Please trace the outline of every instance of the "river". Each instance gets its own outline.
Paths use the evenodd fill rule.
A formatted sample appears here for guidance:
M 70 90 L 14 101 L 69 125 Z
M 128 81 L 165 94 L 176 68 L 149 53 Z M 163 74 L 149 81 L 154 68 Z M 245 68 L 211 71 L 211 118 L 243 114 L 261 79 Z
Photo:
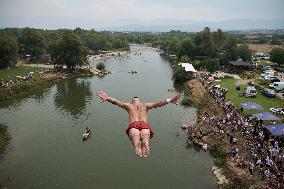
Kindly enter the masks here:
M 8 127 L 8 131 L 12 137 L 9 151 L 0 162 L 0 183 L 12 189 L 48 189 L 52 188 L 65 189 L 75 188 L 122 189 L 133 188 L 137 189 L 158 188 L 168 189 L 177 188 L 211 189 L 217 188 L 216 180 L 211 170 L 213 163 L 212 159 L 208 153 L 187 145 L 185 133 L 179 127 L 184 123 L 194 123 L 196 118 L 196 110 L 192 108 L 185 108 L 180 105 L 170 105 L 151 111 L 149 115 L 149 121 L 154 130 L 155 135 L 150 144 L 151 152 L 149 158 L 137 159 L 131 144 L 125 133 L 128 121 L 127 113 L 109 103 L 100 103 L 96 95 L 97 91 L 103 90 L 111 96 L 123 101 L 130 101 L 133 96 L 139 96 L 142 102 L 150 102 L 168 98 L 172 96 L 177 92 L 169 92 L 168 89 L 174 89 L 172 79 L 172 72 L 169 62 L 161 57 L 154 49 L 144 46 L 132 45 L 130 53 L 122 57 L 114 57 L 105 61 L 106 68 L 114 73 L 101 78 L 96 77 L 76 78 L 65 79 L 48 88 L 34 91 L 32 95 L 9 103 L 0 107 L 0 122 Z M 83 142 L 81 136 L 86 126 L 91 128 L 93 132 L 91 138 Z M 128 74 L 133 70 L 137 70 L 138 74 Z

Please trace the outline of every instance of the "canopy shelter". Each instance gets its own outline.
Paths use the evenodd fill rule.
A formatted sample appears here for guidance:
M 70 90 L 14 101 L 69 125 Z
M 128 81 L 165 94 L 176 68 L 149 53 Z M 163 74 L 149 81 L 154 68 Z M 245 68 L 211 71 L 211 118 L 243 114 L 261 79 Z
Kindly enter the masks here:
M 280 120 L 282 119 L 274 115 L 269 112 L 263 112 L 261 113 L 256 113 L 252 115 L 254 117 L 260 120 Z
M 263 109 L 262 106 L 261 106 L 258 104 L 251 102 L 244 102 L 246 103 L 241 103 L 241 106 L 243 106 L 243 108 L 248 109 L 262 110 Z
M 284 124 L 272 124 L 274 125 L 269 125 L 265 126 L 265 130 L 266 129 L 274 136 L 284 136 Z
M 196 73 L 197 72 L 193 66 L 192 64 L 188 63 L 179 63 L 179 65 L 180 65 L 184 68 L 186 72 L 192 72 Z

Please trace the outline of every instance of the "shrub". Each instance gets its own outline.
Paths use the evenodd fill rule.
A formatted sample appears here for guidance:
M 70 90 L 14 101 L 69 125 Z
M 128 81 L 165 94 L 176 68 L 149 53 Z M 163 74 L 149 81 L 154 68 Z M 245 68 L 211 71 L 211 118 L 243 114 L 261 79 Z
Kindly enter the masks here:
M 271 83 L 267 80 L 261 79 L 257 79 L 255 82 L 260 85 L 265 86 L 267 86 Z
M 206 70 L 209 71 L 211 73 L 215 72 L 215 71 L 219 70 L 220 66 L 220 64 L 219 60 L 215 59 L 214 59 L 208 58 L 210 59 L 206 59 L 204 63 L 203 61 L 202 68 L 208 69 Z
M 175 82 L 179 83 L 183 83 L 188 80 L 186 71 L 180 66 L 175 66 L 173 74 L 173 78 Z
M 258 73 L 257 72 L 253 72 L 246 71 L 242 72 L 238 75 L 242 78 L 247 79 L 254 79 L 258 77 Z
M 186 63 L 190 61 L 189 57 L 186 55 L 180 57 L 180 62 Z
M 100 62 L 100 63 L 97 64 L 96 67 L 98 70 L 104 70 L 105 69 L 105 65 L 104 64 Z
M 234 79 L 234 77 L 229 75 L 224 75 L 224 77 L 222 78 L 229 79 Z
M 83 69 L 81 68 L 75 71 L 77 72 L 75 73 L 80 74 L 91 74 L 91 71 L 88 69 Z
M 226 164 L 227 157 L 227 153 L 224 151 L 220 145 L 221 144 L 214 144 L 210 149 L 210 151 L 209 151 L 211 155 L 215 158 L 216 158 L 216 165 L 223 166 Z
M 187 97 L 186 97 L 182 99 L 181 104 L 184 106 L 191 106 L 191 100 Z

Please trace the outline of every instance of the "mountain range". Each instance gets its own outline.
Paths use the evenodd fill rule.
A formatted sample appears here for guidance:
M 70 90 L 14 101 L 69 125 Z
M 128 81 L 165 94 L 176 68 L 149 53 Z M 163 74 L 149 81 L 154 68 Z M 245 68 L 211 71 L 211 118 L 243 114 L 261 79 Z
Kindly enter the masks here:
M 132 31 L 143 32 L 166 32 L 172 30 L 178 30 L 188 32 L 194 32 L 201 31 L 204 27 L 208 27 L 212 30 L 216 30 L 220 27 L 223 31 L 236 30 L 253 30 L 264 29 L 268 30 L 279 29 L 284 29 L 284 19 L 260 20 L 262 19 L 240 19 L 209 22 L 207 21 L 181 20 L 161 19 L 148 21 L 135 19 L 129 19 L 127 20 L 122 20 L 115 22 L 121 24 L 104 27 L 98 28 L 96 29 L 100 31 L 104 30 L 111 31 L 129 31 L 134 32 Z

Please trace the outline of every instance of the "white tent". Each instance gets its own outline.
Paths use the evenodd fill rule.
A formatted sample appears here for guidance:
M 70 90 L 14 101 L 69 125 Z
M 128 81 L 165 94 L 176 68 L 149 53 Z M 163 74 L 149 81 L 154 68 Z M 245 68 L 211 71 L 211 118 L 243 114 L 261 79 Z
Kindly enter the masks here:
M 197 72 L 193 66 L 192 64 L 188 63 L 179 63 L 179 65 L 181 65 L 184 69 L 185 67 L 185 71 L 188 72 L 195 72 L 193 73 Z

